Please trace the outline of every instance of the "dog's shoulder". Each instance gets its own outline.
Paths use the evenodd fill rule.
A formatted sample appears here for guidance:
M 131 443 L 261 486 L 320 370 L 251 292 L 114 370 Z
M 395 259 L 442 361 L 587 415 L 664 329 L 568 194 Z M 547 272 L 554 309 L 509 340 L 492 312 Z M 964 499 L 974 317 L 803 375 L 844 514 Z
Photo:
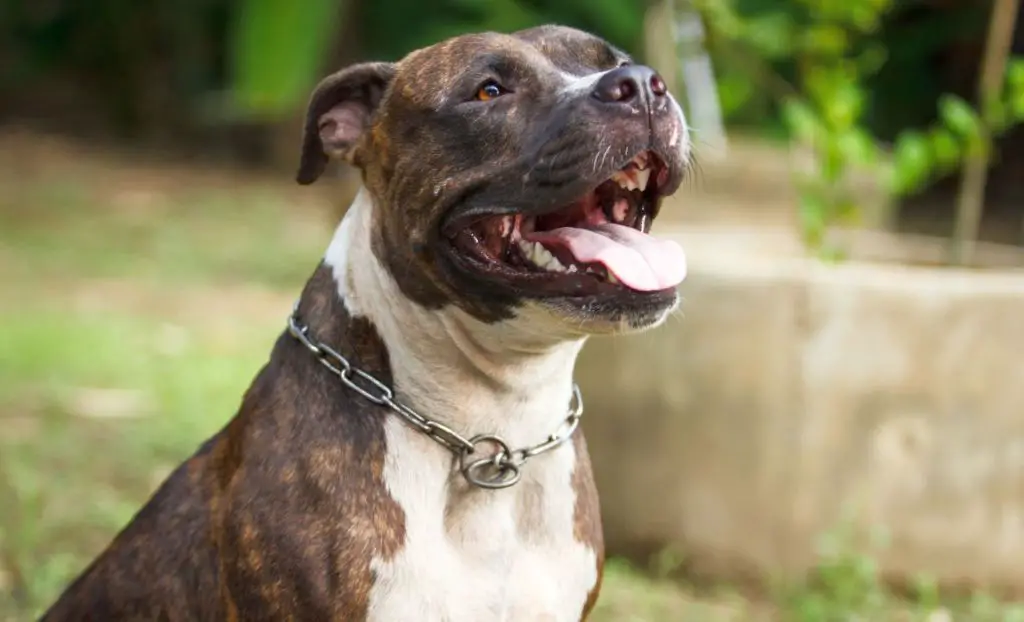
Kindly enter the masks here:
M 45 622 L 81 619 L 81 611 L 103 620 L 285 619 L 290 614 L 307 619 L 361 619 L 365 614 L 372 582 L 371 553 L 386 556 L 401 548 L 405 535 L 405 514 L 389 495 L 383 480 L 385 452 L 384 411 L 344 388 L 341 380 L 285 332 L 244 396 L 238 412 L 227 425 L 170 475 L 134 518 L 41 620 Z M 321 340 L 339 352 L 346 352 L 365 370 L 390 383 L 386 353 L 371 323 L 348 317 L 327 267 L 321 267 L 308 285 L 300 309 Z
M 210 469 L 217 488 L 214 528 L 221 559 L 225 560 L 222 580 L 243 618 L 283 617 L 291 611 L 302 617 L 359 619 L 364 614 L 373 580 L 370 551 L 386 556 L 400 549 L 405 537 L 405 514 L 388 493 L 383 478 L 386 445 L 384 423 L 385 412 L 345 388 L 340 378 L 287 333 L 277 341 L 270 359 L 244 397 L 238 414 L 212 449 Z M 322 267 L 305 291 L 299 310 L 318 340 L 352 357 L 353 363 L 384 381 L 390 381 L 386 353 L 370 323 L 349 317 L 336 293 L 328 269 Z

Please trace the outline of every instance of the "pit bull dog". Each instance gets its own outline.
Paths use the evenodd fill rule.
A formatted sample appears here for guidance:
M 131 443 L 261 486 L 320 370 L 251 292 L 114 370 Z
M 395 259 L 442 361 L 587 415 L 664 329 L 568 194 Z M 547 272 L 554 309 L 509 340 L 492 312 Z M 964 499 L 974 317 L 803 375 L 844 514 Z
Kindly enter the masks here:
M 574 362 L 587 336 L 645 330 L 660 324 L 678 304 L 676 287 L 686 276 L 682 248 L 648 234 L 663 197 L 675 193 L 690 163 L 690 140 L 683 114 L 657 73 L 595 36 L 566 27 L 546 26 L 509 34 L 484 33 L 460 36 L 410 54 L 398 63 L 358 63 L 323 80 L 310 98 L 297 179 L 303 185 L 318 180 L 332 156 L 361 169 L 363 188 L 344 218 L 280 337 L 232 420 L 169 477 L 132 521 L 41 618 L 48 622 L 333 620 L 386 622 L 577 621 L 588 617 L 599 591 L 604 553 L 597 496 L 579 420 L 583 402 L 573 383 Z

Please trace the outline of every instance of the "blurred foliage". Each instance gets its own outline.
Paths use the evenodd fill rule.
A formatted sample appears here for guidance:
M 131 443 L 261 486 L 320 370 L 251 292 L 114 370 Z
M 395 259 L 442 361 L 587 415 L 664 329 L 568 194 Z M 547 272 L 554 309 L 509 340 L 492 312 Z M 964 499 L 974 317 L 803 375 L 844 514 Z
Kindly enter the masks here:
M 733 124 L 758 126 L 776 124 L 775 131 L 786 131 L 780 115 L 780 99 L 798 90 L 800 74 L 806 62 L 825 55 L 842 56 L 860 64 L 861 76 L 869 86 L 864 99 L 864 114 L 869 126 L 880 136 L 889 139 L 905 127 L 921 125 L 932 119 L 935 100 L 944 93 L 940 71 L 935 70 L 943 51 L 954 43 L 984 39 L 986 10 L 983 3 L 960 3 L 934 10 L 916 0 L 857 0 L 849 4 L 812 0 L 696 0 L 710 26 L 712 49 L 724 105 Z
M 293 111 L 320 76 L 321 64 L 329 49 L 332 34 L 336 32 L 341 11 L 337 0 L 244 0 L 244 5 L 236 12 L 231 44 L 232 106 L 250 116 L 276 115 Z
M 230 88 L 233 102 L 254 115 L 278 114 L 303 102 L 316 77 L 329 69 L 333 50 L 357 39 L 350 56 L 394 60 L 412 49 L 467 30 L 510 30 L 553 21 L 594 31 L 636 55 L 641 51 L 644 11 L 649 2 L 630 0 L 365 0 L 144 0 L 93 0 L 87 3 L 70 0 L 0 0 L 0 57 L 0 90 L 17 95 L 58 80 L 75 85 L 127 129 L 146 120 L 148 101 L 164 100 L 164 114 L 203 117 L 209 96 Z M 863 111 L 869 126 L 884 136 L 928 118 L 940 91 L 930 64 L 935 52 L 955 40 L 983 34 L 984 11 L 973 5 L 928 12 L 910 21 L 902 17 L 921 3 L 862 0 L 847 3 L 801 0 L 703 0 L 700 4 L 712 27 L 713 49 L 722 102 L 733 123 L 781 128 L 779 102 L 787 87 L 799 88 L 799 75 L 806 58 L 826 54 L 861 57 L 867 86 Z M 890 7 L 891 19 L 880 20 Z
M 196 112 L 195 103 L 224 81 L 221 43 L 226 37 L 226 23 L 232 0 L 90 0 L 86 2 L 75 0 L 0 0 L 0 93 L 0 113 L 15 105 L 15 112 L 35 116 L 58 104 L 51 113 L 66 117 L 69 125 L 80 127 L 82 119 L 112 126 L 116 130 L 133 133 L 150 127 L 170 129 L 185 124 Z
M 808 245 L 831 256 L 839 251 L 823 246 L 830 225 L 854 222 L 860 214 L 854 172 L 866 171 L 892 200 L 922 190 L 927 184 L 954 171 L 967 158 L 991 147 L 981 130 L 982 117 L 996 137 L 1024 120 L 1024 60 L 1010 63 L 1005 86 L 992 109 L 981 113 L 960 97 L 949 93 L 935 94 L 927 105 L 934 110 L 934 122 L 924 102 L 914 101 L 921 114 L 910 127 L 904 126 L 895 134 L 891 150 L 878 139 L 890 129 L 873 124 L 870 110 L 900 108 L 874 86 L 897 49 L 882 36 L 881 29 L 900 4 L 892 0 L 849 0 L 843 4 L 827 0 L 795 0 L 783 3 L 760 0 L 705 0 L 699 4 L 719 39 L 719 48 L 733 46 L 733 54 L 757 61 L 754 66 L 728 66 L 733 74 L 747 79 L 723 79 L 724 103 L 735 117 L 757 97 L 778 111 L 784 129 L 799 151 L 812 155 L 812 171 L 797 173 L 801 199 L 799 210 L 801 230 Z M 913 41 L 924 61 L 941 40 L 933 35 Z M 976 35 L 977 20 L 967 20 L 961 26 Z M 906 81 L 929 71 L 905 72 Z M 748 85 L 760 81 L 769 88 L 757 89 Z
M 980 589 L 959 595 L 944 593 L 934 578 L 920 574 L 898 593 L 889 585 L 879 571 L 878 556 L 884 554 L 889 545 L 887 533 L 881 529 L 870 530 L 865 538 L 852 519 L 844 519 L 837 526 L 823 534 L 819 542 L 817 563 L 804 580 L 781 585 L 776 595 L 779 606 L 778 618 L 787 622 L 823 622 L 859 620 L 877 622 L 949 622 L 953 620 L 969 620 L 973 622 L 1024 622 L 1024 607 L 1020 603 L 1006 602 Z
M 490 30 L 506 32 L 545 23 L 560 23 L 599 33 L 613 43 L 633 53 L 639 52 L 641 42 L 645 2 L 636 0 L 435 0 L 431 2 L 416 0 L 389 0 L 385 2 L 366 2 L 364 11 L 365 47 L 368 55 L 388 60 L 397 59 L 408 51 L 468 31 Z M 402 21 L 395 20 L 395 15 L 405 16 Z
M 634 0 L 189 0 L 93 0 L 88 4 L 72 0 L 0 0 L 0 58 L 0 91 L 28 101 L 21 110 L 44 111 L 47 91 L 71 102 L 59 114 L 80 125 L 73 115 L 90 105 L 128 134 L 152 130 L 176 137 L 179 128 L 236 123 L 266 123 L 298 113 L 316 79 L 339 63 L 365 59 L 396 60 L 413 49 L 465 31 L 510 31 L 542 23 L 558 22 L 596 32 L 636 55 L 641 55 L 646 2 Z M 916 0 L 696 0 L 709 28 L 709 42 L 727 122 L 733 127 L 751 127 L 789 139 L 814 154 L 815 170 L 800 177 L 802 229 L 809 244 L 820 245 L 830 225 L 855 219 L 859 211 L 850 190 L 852 172 L 866 168 L 893 197 L 905 195 L 956 169 L 967 155 L 988 148 L 976 130 L 983 116 L 999 133 L 1021 122 L 1021 64 L 1012 64 L 1000 103 L 982 115 L 950 90 L 935 62 L 955 42 L 983 40 L 987 3 L 959 3 L 935 10 Z
M 310 89 L 346 38 L 359 40 L 350 56 L 394 61 L 411 50 L 468 30 L 508 31 L 554 21 L 597 32 L 631 52 L 637 52 L 642 38 L 643 5 L 633 0 L 305 0 L 90 0 L 49 0 L 43 4 L 25 0 L 0 0 L 0 90 L 27 98 L 18 113 L 39 111 L 38 102 L 51 96 L 78 103 L 58 110 L 58 115 L 74 115 L 86 109 L 123 132 L 140 132 L 150 125 L 173 131 L 169 126 L 267 119 L 290 113 L 303 104 Z M 12 103 L 0 101 L 0 114 Z
M 231 87 L 237 101 L 253 114 L 286 112 L 301 104 L 323 68 L 320 64 L 329 50 L 330 35 L 338 31 L 337 14 L 344 10 L 349 19 L 358 19 L 361 58 L 396 61 L 410 51 L 465 32 L 482 31 L 512 31 L 545 23 L 561 23 L 600 33 L 619 46 L 635 52 L 641 40 L 644 12 L 635 0 L 435 0 L 429 3 L 418 0 L 359 1 L 307 0 L 300 5 L 292 0 L 241 0 L 236 17 L 236 35 L 232 42 L 233 80 Z

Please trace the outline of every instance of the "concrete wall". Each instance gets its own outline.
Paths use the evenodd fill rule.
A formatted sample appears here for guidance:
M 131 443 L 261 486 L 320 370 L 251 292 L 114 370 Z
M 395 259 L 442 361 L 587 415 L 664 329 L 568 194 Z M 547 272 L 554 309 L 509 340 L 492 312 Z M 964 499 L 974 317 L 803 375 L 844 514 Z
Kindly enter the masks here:
M 885 525 L 891 541 L 879 558 L 883 570 L 899 577 L 926 571 L 945 580 L 1009 584 L 1024 590 L 1024 274 L 991 273 L 847 263 L 833 268 L 802 259 L 729 248 L 719 237 L 680 235 L 692 261 L 681 312 L 658 330 L 630 338 L 595 340 L 587 346 L 577 369 L 587 406 L 585 426 L 597 473 L 609 546 L 614 552 L 640 552 L 670 546 L 685 553 L 693 570 L 729 577 L 767 570 L 799 571 L 811 561 L 818 535 L 840 522 L 844 508 L 854 506 L 860 526 Z

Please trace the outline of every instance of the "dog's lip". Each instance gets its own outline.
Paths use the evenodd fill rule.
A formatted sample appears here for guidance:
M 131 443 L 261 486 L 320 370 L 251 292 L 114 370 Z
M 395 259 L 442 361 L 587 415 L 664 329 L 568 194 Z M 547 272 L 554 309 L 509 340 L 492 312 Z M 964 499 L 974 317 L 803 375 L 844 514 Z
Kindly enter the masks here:
M 510 208 L 476 209 L 469 213 L 463 212 L 448 221 L 448 242 L 442 252 L 457 266 L 490 280 L 498 280 L 515 289 L 536 296 L 578 296 L 616 294 L 626 290 L 639 295 L 665 290 L 650 288 L 652 279 L 657 280 L 666 273 L 662 270 L 637 272 L 623 255 L 615 253 L 588 261 L 575 258 L 587 256 L 596 240 L 557 234 L 541 243 L 540 238 L 544 232 L 576 229 L 606 232 L 595 235 L 619 241 L 632 250 L 639 240 L 628 242 L 613 231 L 615 227 L 631 228 L 647 234 L 663 200 L 670 171 L 664 160 L 649 150 L 642 150 L 623 166 L 615 168 L 611 174 L 572 201 L 551 208 L 524 210 Z M 543 244 L 546 252 L 561 260 L 557 268 L 545 267 L 545 261 L 531 245 Z M 646 258 L 657 246 L 644 244 Z M 619 201 L 624 206 L 619 213 Z M 613 256 L 619 259 L 609 263 Z
M 500 264 L 482 261 L 472 256 L 459 253 L 452 253 L 452 260 L 465 269 L 469 269 L 488 279 L 497 279 L 521 293 L 538 298 L 580 298 L 638 296 L 658 296 L 677 291 L 675 286 L 657 290 L 641 291 L 629 289 L 619 284 L 595 278 L 591 275 L 581 273 L 573 274 L 541 272 L 518 272 L 512 275 Z
M 471 267 L 480 274 L 490 278 L 506 280 L 507 284 L 531 296 L 545 297 L 615 296 L 627 294 L 637 296 L 646 296 L 663 294 L 667 292 L 676 291 L 674 287 L 659 290 L 637 291 L 626 288 L 618 284 L 597 279 L 587 274 L 554 274 L 542 272 L 531 273 L 525 272 L 515 274 L 514 279 L 498 265 L 480 261 L 470 256 L 458 254 L 455 259 L 458 263 Z
M 491 205 L 474 206 L 465 210 L 453 209 L 448 211 L 439 228 L 442 236 L 452 240 L 463 230 L 489 218 L 500 216 L 520 214 L 527 217 L 538 217 L 552 214 L 564 209 L 575 200 L 594 192 L 617 172 L 622 170 L 642 154 L 647 154 L 657 166 L 660 178 L 655 180 L 657 193 L 654 198 L 657 208 L 663 199 L 674 193 L 682 181 L 683 173 L 682 167 L 674 168 L 660 151 L 651 146 L 647 146 L 630 151 L 630 155 L 608 167 L 600 174 L 594 175 L 583 191 L 576 194 L 576 198 L 560 202 L 554 202 L 542 207 L 533 206 L 525 208 Z

